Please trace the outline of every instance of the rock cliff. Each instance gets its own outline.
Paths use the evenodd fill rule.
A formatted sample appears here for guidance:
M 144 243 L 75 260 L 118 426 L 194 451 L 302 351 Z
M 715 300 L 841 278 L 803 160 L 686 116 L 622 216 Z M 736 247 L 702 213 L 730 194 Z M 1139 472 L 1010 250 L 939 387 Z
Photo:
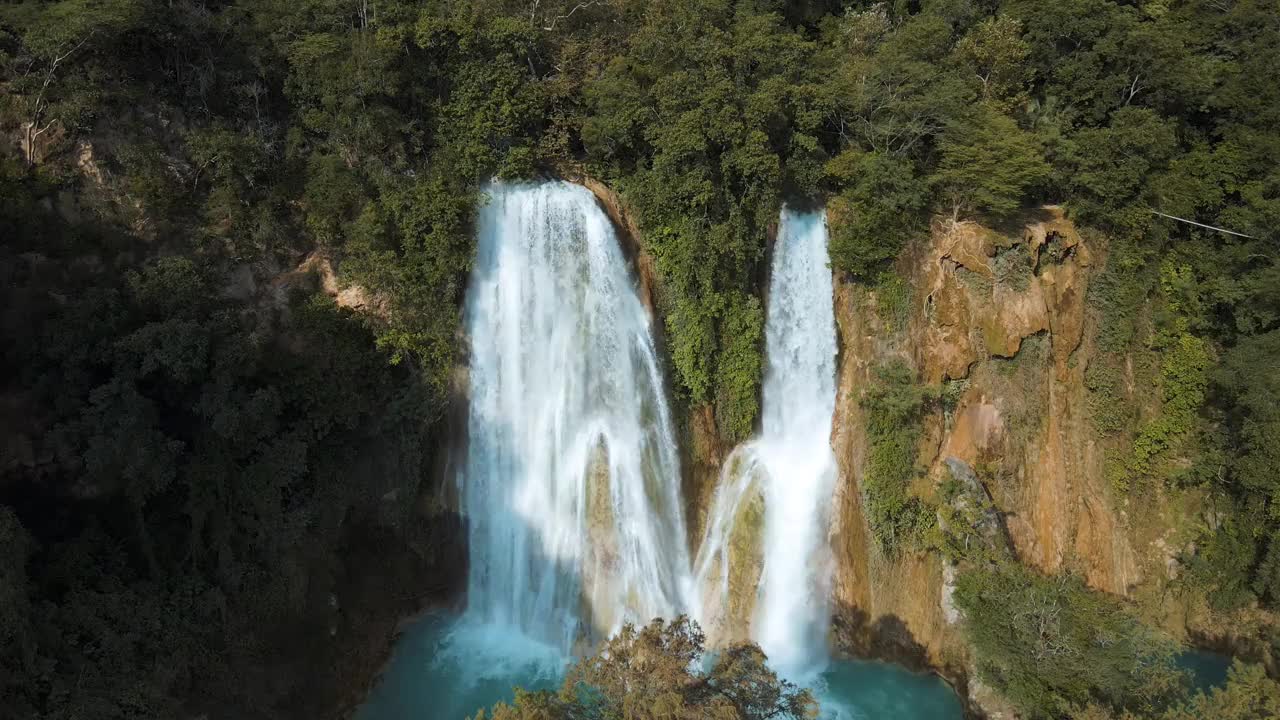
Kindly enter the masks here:
M 980 468 L 1020 559 L 1050 572 L 1068 566 L 1083 572 L 1093 586 L 1120 593 L 1139 578 L 1131 552 L 1103 483 L 1099 454 L 1087 418 L 1082 375 L 1087 362 L 1085 297 L 1092 255 L 1086 242 L 1056 208 L 1046 208 L 1011 237 L 971 223 L 937 222 L 928 240 L 912 247 L 895 270 L 902 283 L 891 292 L 838 279 L 835 301 L 841 351 L 837 405 L 832 442 L 841 469 L 831 541 L 836 553 L 834 639 L 839 649 L 856 654 L 878 656 L 937 671 L 960 685 L 967 683 L 966 654 L 953 611 L 945 610 L 951 572 L 938 555 L 904 550 L 887 555 L 875 541 L 862 510 L 864 499 L 860 484 L 867 467 L 866 416 L 859 399 L 877 367 L 897 359 L 915 368 L 921 383 L 945 387 L 944 409 L 927 417 L 917 463 L 924 471 L 912 492 L 930 499 L 949 462 Z

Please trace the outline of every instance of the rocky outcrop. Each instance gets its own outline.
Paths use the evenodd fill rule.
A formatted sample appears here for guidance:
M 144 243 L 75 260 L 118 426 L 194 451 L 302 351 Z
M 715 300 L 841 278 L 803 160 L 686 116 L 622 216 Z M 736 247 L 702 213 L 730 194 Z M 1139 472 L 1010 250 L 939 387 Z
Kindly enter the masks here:
M 859 391 L 871 381 L 873 368 L 893 357 L 903 357 L 908 349 L 898 334 L 886 327 L 873 310 L 876 299 L 865 288 L 843 281 L 836 285 L 835 311 L 840 342 L 836 411 L 833 420 L 832 444 L 839 470 L 831 537 L 837 567 L 833 581 L 833 643 L 838 649 L 854 655 L 892 660 L 916 669 L 935 669 L 956 683 L 964 683 L 964 667 L 956 662 L 964 653 L 958 633 L 948 621 L 940 601 L 943 589 L 942 561 L 936 556 L 906 553 L 888 556 L 876 544 L 862 510 L 863 499 L 859 487 L 865 470 L 867 451 L 865 412 L 859 402 Z
M 587 493 L 586 500 L 587 531 L 589 540 L 583 565 L 582 585 L 585 590 L 582 600 L 583 616 L 592 618 L 592 627 L 606 633 L 617 624 L 616 609 L 610 601 L 615 595 L 618 560 L 617 520 L 614 516 L 610 493 L 611 478 L 608 447 L 602 437 L 591 452 L 586 470 Z
M 990 466 L 1003 481 L 993 485 L 997 503 L 1004 513 L 1019 558 L 1049 572 L 1070 566 L 1099 589 L 1122 594 L 1139 581 L 1138 567 L 1103 478 L 1101 450 L 1089 421 L 1084 376 L 1089 352 L 1080 353 L 1087 319 L 1085 298 L 1092 255 L 1088 246 L 1058 208 L 1045 208 L 1025 226 L 1019 238 L 1007 238 L 971 223 L 935 227 L 934 238 L 911 270 L 926 293 L 924 307 L 940 309 L 915 320 L 908 343 L 925 382 L 965 379 L 967 385 L 940 436 L 940 457 L 955 457 L 975 467 Z
M 925 470 L 912 493 L 933 501 L 942 479 L 954 476 L 956 467 L 976 470 L 1002 520 L 1002 530 L 1018 559 L 1048 572 L 1070 569 L 1081 573 L 1092 587 L 1124 595 L 1143 579 L 1124 522 L 1103 476 L 1101 448 L 1089 419 L 1083 376 L 1091 352 L 1085 296 L 1094 258 L 1089 245 L 1057 207 L 1038 210 L 1012 237 L 970 222 L 937 222 L 929 239 L 909 249 L 896 268 L 910 290 L 906 323 L 886 324 L 875 289 L 845 281 L 837 282 L 835 302 L 840 340 L 839 386 L 832 441 L 841 470 L 831 542 L 836 553 L 834 640 L 846 651 L 877 656 L 935 670 L 964 687 L 975 710 L 997 717 L 1005 713 L 988 690 L 971 683 L 957 610 L 948 600 L 955 571 L 934 554 L 904 551 L 888 557 L 878 547 L 863 516 L 860 484 L 867 464 L 866 421 L 858 400 L 877 366 L 899 359 L 915 367 L 921 383 L 945 388 L 943 408 L 926 420 L 918 461 Z
M 304 257 L 296 268 L 271 278 L 269 284 L 272 298 L 277 305 L 283 305 L 287 299 L 287 293 L 291 288 L 301 286 L 306 287 L 318 283 L 317 289 L 334 300 L 338 306 L 385 320 L 389 316 L 390 306 L 388 299 L 381 297 L 360 286 L 340 283 L 332 259 L 322 251 L 314 251 Z M 253 269 L 249 266 L 241 266 L 232 273 L 233 282 L 231 287 L 235 287 L 236 277 L 252 285 Z

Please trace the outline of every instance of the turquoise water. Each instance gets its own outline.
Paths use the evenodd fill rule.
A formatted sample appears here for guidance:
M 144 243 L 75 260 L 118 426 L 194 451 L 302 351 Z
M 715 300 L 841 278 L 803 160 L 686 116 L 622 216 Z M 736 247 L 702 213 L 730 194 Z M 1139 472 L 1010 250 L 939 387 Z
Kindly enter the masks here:
M 1196 650 L 1183 653 L 1177 658 L 1177 665 L 1191 673 L 1193 686 L 1197 689 L 1206 691 L 1212 688 L 1225 686 L 1231 662 L 1229 657 L 1205 651 Z
M 813 689 L 822 709 L 822 717 L 834 720 L 958 720 L 963 717 L 962 708 L 954 692 L 936 676 L 911 673 L 899 667 L 883 663 L 853 660 L 833 661 Z
M 439 614 L 425 617 L 409 628 L 399 641 L 393 658 L 365 705 L 357 712 L 357 720 L 460 720 L 474 714 L 477 709 L 512 699 L 514 684 L 530 689 L 551 689 L 557 687 L 566 662 L 556 649 L 527 638 L 510 628 L 469 625 L 452 616 Z M 824 719 L 840 720 L 960 720 L 963 714 L 958 699 L 946 684 L 934 676 L 913 674 L 890 664 L 859 661 L 836 661 L 814 682 L 813 689 L 822 706 Z
M 558 686 L 565 662 L 558 649 L 525 637 L 513 628 L 468 625 L 449 615 L 426 615 L 400 637 L 391 661 L 363 707 L 357 712 L 356 720 L 460 720 L 499 701 L 511 701 L 515 684 L 530 690 L 552 689 Z

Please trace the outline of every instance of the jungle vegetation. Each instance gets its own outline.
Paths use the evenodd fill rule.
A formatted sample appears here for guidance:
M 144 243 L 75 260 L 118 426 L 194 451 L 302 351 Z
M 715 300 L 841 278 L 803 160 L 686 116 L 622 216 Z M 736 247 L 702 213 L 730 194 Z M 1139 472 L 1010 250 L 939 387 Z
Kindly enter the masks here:
M 710 406 L 726 442 L 750 436 L 759 416 L 766 237 L 781 203 L 823 201 L 844 218 L 831 242 L 832 265 L 852 282 L 892 284 L 893 262 L 940 217 L 1000 223 L 1037 204 L 1058 203 L 1108 247 L 1105 268 L 1091 290 L 1101 358 L 1088 370 L 1096 428 L 1114 443 L 1108 472 L 1121 496 L 1138 498 L 1161 487 L 1200 488 L 1217 510 L 1183 560 L 1185 583 L 1221 609 L 1280 606 L 1280 82 L 1280 9 L 1274 0 L 814 0 L 32 0 L 0 3 L 0 328 L 0 698 L 13 718 L 170 717 L 180 708 L 254 708 L 271 717 L 303 712 L 289 682 L 248 682 L 242 674 L 270 652 L 236 639 L 307 615 L 358 522 L 381 523 L 383 487 L 361 481 L 372 457 L 382 457 L 405 498 L 417 492 L 443 412 L 472 242 L 470 222 L 489 178 L 589 173 L 622 192 L 655 259 L 672 384 L 681 406 Z M 1135 713 L 1130 679 L 1077 674 L 1066 664 L 1039 678 L 1008 677 L 1030 705 Z M 921 517 L 901 486 L 914 472 L 894 463 L 915 427 L 879 427 L 882 538 L 912 534 Z M 237 290 L 236 272 L 283 275 L 311 256 L 336 266 L 338 284 L 361 287 L 380 311 L 355 315 L 318 296 L 308 282 Z M 869 398 L 913 423 L 929 399 L 897 368 Z M 1088 624 L 1096 611 L 1070 582 L 1049 589 Z M 1031 645 L 982 646 L 980 660 L 998 668 Z M 1151 407 L 1126 392 L 1133 366 L 1160 397 Z M 974 613 L 1001 618 L 1000 597 L 971 588 Z M 985 578 L 999 588 L 1059 581 L 1008 572 Z M 1246 668 L 1229 703 L 1267 681 Z

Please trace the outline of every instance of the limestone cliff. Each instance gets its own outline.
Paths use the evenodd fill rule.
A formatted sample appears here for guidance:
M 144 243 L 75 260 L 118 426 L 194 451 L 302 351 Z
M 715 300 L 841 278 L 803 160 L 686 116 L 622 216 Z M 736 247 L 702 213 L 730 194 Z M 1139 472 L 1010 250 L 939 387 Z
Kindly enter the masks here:
M 1174 555 L 1185 540 L 1164 529 L 1177 522 L 1137 523 L 1104 478 L 1103 442 L 1091 421 L 1084 375 L 1092 356 L 1094 320 L 1086 303 L 1089 282 L 1103 255 L 1053 206 L 1039 210 L 1015 230 L 994 231 L 972 223 L 937 222 L 928 239 L 911 247 L 895 268 L 901 286 L 877 289 L 840 279 L 834 290 L 841 351 L 837 405 L 832 441 L 841 469 L 831 541 L 837 556 L 833 637 L 843 651 L 892 659 L 935 670 L 968 689 L 968 697 L 993 717 L 1007 714 L 985 689 L 969 681 L 967 653 L 957 627 L 960 617 L 948 603 L 952 572 L 936 554 L 905 550 L 888 557 L 877 545 L 864 516 L 861 483 L 867 468 L 866 416 L 858 400 L 877 366 L 899 359 L 914 368 L 921 383 L 942 388 L 942 408 L 926 419 L 917 462 L 922 471 L 912 493 L 932 500 L 950 462 L 973 467 L 993 501 L 1018 560 L 1047 572 L 1074 571 L 1099 590 L 1134 597 L 1164 587 L 1175 571 Z M 1154 620 L 1183 635 L 1191 625 L 1174 611 Z M 1142 511 L 1168 514 L 1185 511 L 1170 505 Z

